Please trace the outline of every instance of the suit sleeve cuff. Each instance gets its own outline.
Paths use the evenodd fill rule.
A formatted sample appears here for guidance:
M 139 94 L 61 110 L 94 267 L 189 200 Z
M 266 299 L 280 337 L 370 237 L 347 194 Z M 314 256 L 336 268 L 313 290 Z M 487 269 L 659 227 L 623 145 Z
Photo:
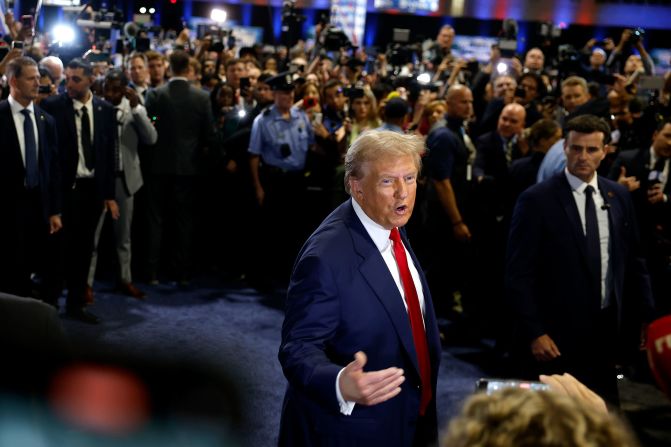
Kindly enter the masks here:
M 336 394 L 340 409 L 340 411 L 343 415 L 350 416 L 355 406 L 355 402 L 351 401 L 345 401 L 341 393 L 339 385 L 339 380 L 341 375 L 345 368 L 341 369 L 336 378 L 335 385 Z

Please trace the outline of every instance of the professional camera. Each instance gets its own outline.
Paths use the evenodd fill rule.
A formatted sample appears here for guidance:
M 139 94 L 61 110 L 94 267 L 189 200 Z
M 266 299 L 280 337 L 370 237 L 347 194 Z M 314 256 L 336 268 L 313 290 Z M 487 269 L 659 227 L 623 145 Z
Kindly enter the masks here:
M 515 19 L 505 19 L 503 22 L 498 45 L 501 53 L 501 57 L 508 59 L 514 57 L 518 46 L 517 41 L 518 25 Z
M 322 43 L 323 47 L 326 51 L 338 51 L 342 48 L 350 49 L 352 46 L 351 42 L 347 36 L 342 29 L 329 25 L 324 31 L 323 39 Z
M 281 39 L 282 44 L 288 47 L 291 47 L 295 45 L 301 37 L 302 23 L 306 20 L 306 16 L 298 14 L 295 7 L 295 0 L 284 0 L 282 8 Z

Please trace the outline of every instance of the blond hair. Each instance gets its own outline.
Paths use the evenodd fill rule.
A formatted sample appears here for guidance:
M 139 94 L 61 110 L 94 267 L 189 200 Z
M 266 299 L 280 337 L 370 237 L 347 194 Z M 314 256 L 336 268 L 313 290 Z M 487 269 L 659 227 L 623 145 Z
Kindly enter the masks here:
M 570 397 L 553 392 L 528 390 L 509 388 L 490 394 L 478 393 L 467 400 L 460 414 L 449 423 L 448 431 L 441 445 L 446 447 L 637 447 L 639 444 L 621 419 L 615 416 L 590 409 Z
M 421 155 L 425 147 L 423 138 L 413 135 L 405 134 L 384 130 L 369 130 L 360 135 L 350 146 L 345 157 L 345 174 L 344 181 L 346 193 L 350 193 L 350 178 L 359 179 L 363 177 L 363 165 L 369 162 L 373 162 L 384 158 L 393 157 L 399 158 L 405 156 L 411 156 L 419 172 L 421 165 Z

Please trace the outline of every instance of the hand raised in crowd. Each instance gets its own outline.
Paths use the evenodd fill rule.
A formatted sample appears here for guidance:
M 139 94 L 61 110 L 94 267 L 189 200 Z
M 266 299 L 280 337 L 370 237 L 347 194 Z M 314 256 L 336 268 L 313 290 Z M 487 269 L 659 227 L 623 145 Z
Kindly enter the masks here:
M 626 167 L 622 166 L 620 169 L 620 174 L 617 181 L 620 184 L 626 187 L 631 192 L 637 190 L 640 186 L 640 181 L 634 176 L 626 176 Z
M 536 360 L 543 361 L 549 361 L 555 359 L 561 355 L 559 350 L 555 343 L 549 335 L 545 334 L 537 338 L 532 341 L 531 346 L 532 353 Z
M 579 401 L 592 409 L 602 413 L 607 414 L 608 410 L 604 400 L 570 374 L 566 373 L 562 375 L 540 375 L 539 380 L 543 383 L 549 385 L 552 391 L 569 396 Z
M 139 105 L 140 101 L 139 97 L 137 93 L 134 89 L 130 87 L 126 87 L 125 94 L 126 98 L 129 100 L 130 106 L 131 108 L 135 108 L 138 104 Z
M 360 351 L 355 354 L 355 360 L 347 365 L 340 376 L 339 385 L 342 396 L 347 401 L 352 401 L 358 404 L 371 406 L 384 402 L 398 395 L 401 391 L 400 385 L 405 381 L 404 372 L 401 368 L 393 367 L 378 371 L 365 372 L 363 369 L 367 361 L 367 357 L 364 352 Z
M 4 74 L 5 68 L 8 63 L 12 60 L 22 56 L 23 50 L 18 48 L 12 48 L 5 56 L 0 63 L 0 75 Z

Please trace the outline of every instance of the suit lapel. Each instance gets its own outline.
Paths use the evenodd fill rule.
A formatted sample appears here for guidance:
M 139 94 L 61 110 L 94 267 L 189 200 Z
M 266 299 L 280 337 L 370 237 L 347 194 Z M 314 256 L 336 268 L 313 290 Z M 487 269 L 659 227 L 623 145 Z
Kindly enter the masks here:
M 44 174 L 48 173 L 49 157 L 48 151 L 46 145 L 47 143 L 45 118 L 44 113 L 39 107 L 35 105 L 34 109 L 39 141 L 38 144 L 39 159 L 40 172 Z
M 413 364 L 415 369 L 419 374 L 419 367 L 408 316 L 402 298 L 385 262 L 357 216 L 349 201 L 345 222 L 351 233 L 354 247 L 362 259 L 359 269 L 363 277 L 374 292 L 377 298 L 385 309 L 397 333 L 402 344 Z

